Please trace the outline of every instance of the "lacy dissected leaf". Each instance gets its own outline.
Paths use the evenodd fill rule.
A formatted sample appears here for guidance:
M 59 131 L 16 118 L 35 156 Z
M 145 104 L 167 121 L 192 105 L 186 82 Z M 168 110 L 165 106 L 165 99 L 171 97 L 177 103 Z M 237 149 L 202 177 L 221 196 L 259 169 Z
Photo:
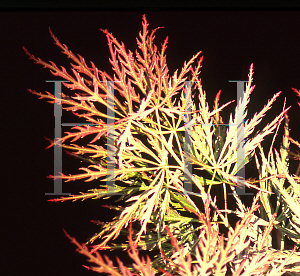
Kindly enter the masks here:
M 50 142 L 50 146 L 60 146 L 73 152 L 67 152 L 91 165 L 79 168 L 81 172 L 75 175 L 62 174 L 50 177 L 56 179 L 60 178 L 66 181 L 82 180 L 95 183 L 95 188 L 78 194 L 51 200 L 56 201 L 95 199 L 107 199 L 118 194 L 118 202 L 122 201 L 124 206 L 106 206 L 120 213 L 109 222 L 97 222 L 101 229 L 90 238 L 87 244 L 99 241 L 90 252 L 86 245 L 81 245 L 68 236 L 82 254 L 97 265 L 89 268 L 93 271 L 113 275 L 154 275 L 159 272 L 165 275 L 225 275 L 230 268 L 232 275 L 280 275 L 286 271 L 298 271 L 299 253 L 296 249 L 285 252 L 271 249 L 271 233 L 275 227 L 281 234 L 281 249 L 284 250 L 282 237 L 287 236 L 299 245 L 300 235 L 300 219 L 299 208 L 300 200 L 299 177 L 289 173 L 289 155 L 297 159 L 299 154 L 289 153 L 289 141 L 300 147 L 299 143 L 289 136 L 287 110 L 285 104 L 281 113 L 254 135 L 254 131 L 281 93 L 276 93 L 261 110 L 247 120 L 247 109 L 253 89 L 253 64 L 250 68 L 248 82 L 242 98 L 237 102 L 234 115 L 230 114 L 229 120 L 226 124 L 220 114 L 233 100 L 220 106 L 221 90 L 217 94 L 211 112 L 199 76 L 203 57 L 198 52 L 170 77 L 166 61 L 167 37 L 159 49 L 154 43 L 157 28 L 149 32 L 146 17 L 142 17 L 142 31 L 138 34 L 136 51 L 129 50 L 106 30 L 102 30 L 107 37 L 113 76 L 98 69 L 92 61 L 89 67 L 81 55 L 75 55 L 50 32 L 55 43 L 72 62 L 70 70 L 58 66 L 52 61 L 47 63 L 25 51 L 34 62 L 49 70 L 55 76 L 62 78 L 69 94 L 61 93 L 59 100 L 49 92 L 42 93 L 32 90 L 28 91 L 55 104 L 61 104 L 65 110 L 86 121 L 89 125 L 75 126 L 62 137 Z M 233 192 L 238 184 L 258 191 L 251 207 L 247 209 L 238 195 L 233 193 L 238 209 L 228 210 L 226 193 L 228 185 Z M 285 117 L 283 144 L 279 153 L 272 149 L 275 136 L 267 159 L 260 144 L 278 128 Z M 118 268 L 106 257 L 101 257 L 97 250 L 121 249 L 127 250 L 134 262 L 132 266 L 126 266 L 118 259 Z M 254 154 L 260 180 L 237 178 L 237 172 L 250 161 Z M 161 252 L 152 261 L 139 258 L 138 249 Z M 73 143 L 82 139 L 92 134 L 91 141 L 83 147 Z M 128 234 L 129 243 L 112 243 L 119 236 Z M 228 214 L 234 214 L 241 219 L 232 226 Z M 222 192 L 212 199 L 211 193 L 212 185 Z M 220 209 L 217 202 L 221 193 L 224 198 L 224 209 Z M 114 181 L 114 192 L 110 191 L 106 185 L 107 180 Z M 238 158 L 237 152 L 241 147 L 244 151 L 243 161 Z M 262 165 L 255 153 L 257 147 L 261 152 Z M 274 192 L 277 201 L 274 207 L 271 202 L 271 196 Z M 220 223 L 229 231 L 225 234 L 220 232 Z M 185 182 L 191 183 L 191 190 L 187 190 Z M 196 196 L 202 203 L 192 200 L 191 196 Z M 187 169 L 189 164 L 193 165 L 192 171 Z M 261 202 L 258 216 L 258 198 Z M 299 90 L 293 89 L 299 97 Z M 133 230 L 132 223 L 136 226 Z

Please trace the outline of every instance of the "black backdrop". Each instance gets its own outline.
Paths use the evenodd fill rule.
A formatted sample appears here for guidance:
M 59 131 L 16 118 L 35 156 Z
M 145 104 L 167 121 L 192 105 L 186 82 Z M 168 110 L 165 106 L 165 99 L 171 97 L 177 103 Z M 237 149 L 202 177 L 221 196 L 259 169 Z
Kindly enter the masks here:
M 98 28 L 107 29 L 131 51 L 136 49 L 136 38 L 142 27 L 142 15 L 146 14 L 150 29 L 162 26 L 166 27 L 157 31 L 155 43 L 159 46 L 168 35 L 167 61 L 171 75 L 177 69 L 181 69 L 184 61 L 189 59 L 201 49 L 204 56 L 201 78 L 211 108 L 216 93 L 221 89 L 221 104 L 236 98 L 236 85 L 227 80 L 246 80 L 250 63 L 254 63 L 254 84 L 256 84 L 249 107 L 249 116 L 259 111 L 276 92 L 282 91 L 281 95 L 274 106 L 262 122 L 263 126 L 281 112 L 285 96 L 288 104 L 293 106 L 289 113 L 291 121 L 291 135 L 299 140 L 298 124 L 299 120 L 299 109 L 296 96 L 291 87 L 300 88 L 300 62 L 299 11 L 253 11 L 176 10 L 168 11 L 148 10 L 122 11 L 118 10 L 96 11 L 16 11 L 12 10 L 2 12 L 0 20 L 1 38 L 1 83 L 2 123 L 4 140 L 2 150 L 3 197 L 5 204 L 2 209 L 5 249 L 3 253 L 9 260 L 4 268 L 8 275 L 93 275 L 80 265 L 86 264 L 86 259 L 75 252 L 75 248 L 63 234 L 62 228 L 83 243 L 97 231 L 97 227 L 90 223 L 92 219 L 105 221 L 114 214 L 99 206 L 108 202 L 91 201 L 58 203 L 48 202 L 45 193 L 53 191 L 53 180 L 45 178 L 53 172 L 53 148 L 45 150 L 49 143 L 43 137 L 54 138 L 54 119 L 53 106 L 25 90 L 29 88 L 42 92 L 46 91 L 53 92 L 53 85 L 44 80 L 57 80 L 50 72 L 33 63 L 23 51 L 22 46 L 26 47 L 30 53 L 46 61 L 53 61 L 68 68 L 69 61 L 53 43 L 48 30 L 49 26 L 61 43 L 66 44 L 73 53 L 82 55 L 87 63 L 92 60 L 98 68 L 113 73 L 108 61 L 109 53 L 105 36 Z M 85 191 L 94 185 L 80 181 L 63 184 L 63 192 Z M 63 159 L 63 170 L 64 174 L 75 173 L 81 164 L 70 159 Z M 62 122 L 82 122 L 71 115 L 63 112 Z M 233 113 L 233 106 L 226 109 Z

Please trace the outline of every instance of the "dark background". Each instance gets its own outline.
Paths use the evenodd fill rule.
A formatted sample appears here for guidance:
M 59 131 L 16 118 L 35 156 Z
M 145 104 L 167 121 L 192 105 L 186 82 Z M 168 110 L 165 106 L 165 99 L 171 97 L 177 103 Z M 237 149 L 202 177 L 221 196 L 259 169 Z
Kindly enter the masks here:
M 35 11 L 9 10 L 1 12 L 0 22 L 1 30 L 1 89 L 3 134 L 4 139 L 2 152 L 3 196 L 5 204 L 2 210 L 4 217 L 2 225 L 5 248 L 2 252 L 9 260 L 4 268 L 5 275 L 90 275 L 94 273 L 83 268 L 82 264 L 88 265 L 85 258 L 74 252 L 75 248 L 64 235 L 63 228 L 80 242 L 84 242 L 99 229 L 90 220 L 110 220 L 114 214 L 100 206 L 107 203 L 103 200 L 94 201 L 55 203 L 46 201 L 52 197 L 45 196 L 45 192 L 53 192 L 53 180 L 45 178 L 53 172 L 53 148 L 45 150 L 49 143 L 43 137 L 54 138 L 54 119 L 53 106 L 25 90 L 29 88 L 42 92 L 47 91 L 53 93 L 54 87 L 52 83 L 46 83 L 45 80 L 58 80 L 49 71 L 33 63 L 23 51 L 22 46 L 26 47 L 29 52 L 45 61 L 52 61 L 67 68 L 70 62 L 53 43 L 48 30 L 50 28 L 60 42 L 66 44 L 73 53 L 82 55 L 88 64 L 92 60 L 99 69 L 112 73 L 108 59 L 109 53 L 105 35 L 98 28 L 107 29 L 132 52 L 136 49 L 136 38 L 142 27 L 142 15 L 146 14 L 150 29 L 165 26 L 157 32 L 155 41 L 159 48 L 168 35 L 167 61 L 171 75 L 201 49 L 204 56 L 201 79 L 211 109 L 216 93 L 221 89 L 221 104 L 236 99 L 236 85 L 227 80 L 246 80 L 250 64 L 254 63 L 254 83 L 256 87 L 251 97 L 248 117 L 259 111 L 276 92 L 283 91 L 260 125 L 264 126 L 282 111 L 285 96 L 288 106 L 293 105 L 288 114 L 290 118 L 291 136 L 299 141 L 299 107 L 295 102 L 300 101 L 290 87 L 300 88 L 300 57 L 299 12 L 291 10 L 281 11 L 206 10 L 202 11 L 198 10 L 175 10 L 169 11 L 147 10 L 123 11 L 117 10 L 95 11 Z M 84 192 L 96 184 L 80 181 L 63 184 L 63 192 Z M 67 157 L 62 161 L 64 174 L 75 173 L 82 164 Z M 69 114 L 63 113 L 62 122 L 83 122 Z M 232 105 L 227 108 L 228 112 L 234 112 Z M 277 141 L 281 142 L 282 133 Z M 69 130 L 63 126 L 63 131 Z

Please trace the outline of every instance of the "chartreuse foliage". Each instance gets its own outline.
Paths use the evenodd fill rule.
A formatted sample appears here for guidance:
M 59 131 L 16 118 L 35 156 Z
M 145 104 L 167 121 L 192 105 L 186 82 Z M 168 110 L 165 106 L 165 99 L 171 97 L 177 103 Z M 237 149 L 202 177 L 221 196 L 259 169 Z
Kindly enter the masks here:
M 287 112 L 289 108 L 285 108 L 266 126 L 257 127 L 280 93 L 275 94 L 262 109 L 247 120 L 247 109 L 252 91 L 253 66 L 251 66 L 244 96 L 237 104 L 234 114 L 230 115 L 228 124 L 224 125 L 220 112 L 234 101 L 219 106 L 220 91 L 216 96 L 213 110 L 210 110 L 199 77 L 202 59 L 199 52 L 183 65 L 182 69 L 170 76 L 166 62 L 167 37 L 159 51 L 154 42 L 156 29 L 149 33 L 146 19 L 143 15 L 143 29 L 137 40 L 138 50 L 134 53 L 128 50 L 108 30 L 102 30 L 107 38 L 111 56 L 110 61 L 114 73 L 113 77 L 97 68 L 93 62 L 88 66 L 82 56 L 75 55 L 50 32 L 57 46 L 72 60 L 71 69 L 73 76 L 63 67 L 59 68 L 52 62 L 47 63 L 25 51 L 35 62 L 50 70 L 53 75 L 68 81 L 64 86 L 77 92 L 72 95 L 60 94 L 63 108 L 93 124 L 73 127 L 60 141 L 52 141 L 50 146 L 61 144 L 74 155 L 91 161 L 91 165 L 80 168 L 82 174 L 53 176 L 68 181 L 84 179 L 95 183 L 95 188 L 80 194 L 51 200 L 58 201 L 96 199 L 105 199 L 115 195 L 106 189 L 107 171 L 107 108 L 111 108 L 107 102 L 107 98 L 114 97 L 114 118 L 115 171 L 115 193 L 121 193 L 118 199 L 124 203 L 120 206 L 106 206 L 120 213 L 109 223 L 98 222 L 102 229 L 83 246 L 66 234 L 79 247 L 79 252 L 87 256 L 95 265 L 91 269 L 113 275 L 222 275 L 229 271 L 234 275 L 281 275 L 286 272 L 299 271 L 300 205 L 299 168 L 296 175 L 289 175 L 289 141 L 299 146 L 298 142 L 289 137 Z M 227 194 L 229 187 L 234 192 L 237 182 L 237 125 L 239 117 L 244 119 L 244 139 L 245 165 L 254 155 L 259 173 L 259 180 L 247 179 L 243 183 L 257 193 L 250 208 L 246 208 L 239 195 L 234 193 L 237 209 L 229 210 L 227 204 Z M 135 264 L 125 267 L 119 259 L 117 268 L 108 258 L 102 259 L 98 250 L 125 248 Z M 185 116 L 188 90 L 185 85 L 186 80 L 191 82 L 192 99 L 191 108 L 191 155 L 185 153 Z M 279 153 L 271 146 L 267 158 L 261 145 L 262 141 L 276 130 L 275 138 L 285 117 L 283 143 Z M 193 192 L 184 189 L 185 157 L 192 159 L 193 170 L 185 175 L 192 182 Z M 220 209 L 211 195 L 212 184 L 218 188 L 223 196 L 224 208 Z M 280 250 L 272 248 L 272 228 L 279 230 L 282 238 Z M 140 249 L 157 252 L 154 259 L 140 260 L 138 253 Z M 55 97 L 49 92 L 44 93 L 28 90 L 32 93 L 55 103 Z M 284 236 L 292 239 L 296 245 L 293 250 L 284 250 Z M 123 234 L 129 235 L 129 243 L 114 244 L 113 240 Z M 86 146 L 79 146 L 73 142 L 90 135 L 92 140 Z M 232 213 L 241 219 L 236 225 L 229 218 L 228 213 Z M 107 81 L 113 81 L 114 95 L 108 87 Z M 221 223 L 229 232 L 224 236 L 220 230 Z M 271 193 L 276 195 L 275 205 L 271 198 Z M 238 106 L 244 106 L 245 110 L 240 113 Z M 93 244 L 92 250 L 87 248 L 88 244 Z M 136 220 L 139 226 L 131 227 Z M 255 150 L 260 153 L 260 162 Z M 299 159 L 299 153 L 292 156 Z

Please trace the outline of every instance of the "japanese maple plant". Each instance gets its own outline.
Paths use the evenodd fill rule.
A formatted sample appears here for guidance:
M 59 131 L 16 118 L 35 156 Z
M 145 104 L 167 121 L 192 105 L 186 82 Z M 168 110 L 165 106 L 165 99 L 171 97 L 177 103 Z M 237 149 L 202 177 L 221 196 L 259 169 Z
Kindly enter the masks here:
M 220 91 L 216 94 L 213 109 L 209 111 L 209 106 L 199 77 L 202 59 L 200 51 L 170 77 L 166 61 L 167 37 L 159 50 L 154 43 L 156 28 L 149 34 L 146 16 L 142 17 L 142 29 L 137 39 L 138 50 L 131 52 L 110 33 L 106 30 L 101 31 L 106 35 L 111 56 L 109 60 L 113 70 L 113 77 L 97 68 L 92 61 L 89 67 L 82 56 L 75 55 L 50 32 L 55 43 L 72 62 L 69 72 L 63 67 L 59 68 L 54 62 L 45 62 L 31 54 L 24 48 L 30 59 L 50 70 L 53 75 L 68 81 L 62 84 L 71 91 L 67 95 L 61 92 L 61 103 L 65 109 L 86 120 L 90 125 L 75 126 L 60 139 L 51 141 L 50 146 L 60 146 L 91 162 L 89 166 L 80 168 L 80 173 L 76 175 L 54 175 L 54 179 L 94 181 L 95 188 L 78 194 L 49 200 L 56 202 L 97 199 L 100 206 L 108 198 L 118 196 L 119 205 L 106 207 L 117 210 L 118 215 L 110 222 L 98 222 L 99 232 L 84 244 L 78 242 L 66 232 L 67 236 L 93 264 L 89 268 L 96 272 L 112 275 L 278 275 L 300 271 L 299 243 L 300 239 L 300 206 L 299 167 L 295 174 L 289 174 L 289 157 L 299 160 L 300 155 L 289 151 L 290 141 L 300 148 L 298 141 L 289 137 L 287 109 L 284 104 L 282 111 L 268 125 L 258 127 L 265 113 L 270 109 L 280 93 L 275 94 L 252 118 L 247 119 L 247 108 L 253 88 L 253 66 L 251 65 L 244 95 L 236 104 L 235 112 L 225 124 L 220 113 L 235 101 L 229 102 L 219 107 Z M 259 178 L 244 179 L 241 183 L 254 192 L 252 205 L 247 207 L 236 191 L 241 182 L 237 180 L 237 125 L 239 115 L 244 121 L 244 165 L 254 161 L 258 170 Z M 117 257 L 115 263 L 107 257 L 102 258 L 104 250 L 126 249 L 133 264 L 125 264 Z M 272 145 L 267 153 L 260 143 L 273 134 L 273 143 L 283 122 L 283 141 L 279 153 Z M 48 92 L 42 93 L 28 89 L 32 93 L 55 104 L 55 96 Z M 272 233 L 275 229 L 279 234 L 280 248 L 273 248 Z M 90 142 L 84 146 L 78 146 L 75 141 L 90 135 Z M 230 209 L 226 199 L 230 191 L 235 201 L 235 208 Z M 139 257 L 140 250 L 154 252 L 153 257 Z M 117 244 L 113 242 L 118 236 L 125 236 L 127 242 Z M 287 239 L 293 241 L 293 248 L 285 249 Z M 113 174 L 109 173 L 109 165 L 113 164 Z M 192 188 L 187 190 L 185 183 L 190 183 Z M 238 111 L 240 106 L 246 107 L 243 112 Z M 111 129 L 113 140 L 107 135 Z M 192 170 L 187 167 L 189 161 L 192 165 Z M 300 97 L 300 91 L 294 90 Z

